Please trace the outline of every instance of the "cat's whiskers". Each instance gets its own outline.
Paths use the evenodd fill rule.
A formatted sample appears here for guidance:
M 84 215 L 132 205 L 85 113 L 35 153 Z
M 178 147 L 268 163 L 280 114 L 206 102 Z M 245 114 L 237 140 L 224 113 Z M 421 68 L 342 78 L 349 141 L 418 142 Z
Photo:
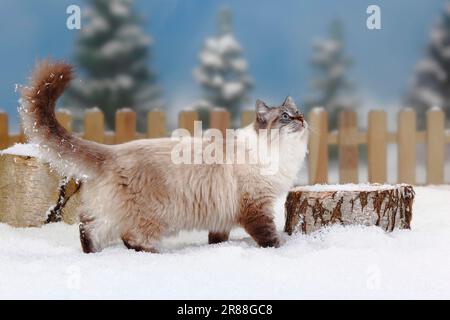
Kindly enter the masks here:
M 313 126 L 308 124 L 308 127 L 307 125 L 306 130 L 310 131 L 308 132 L 310 133 L 317 134 L 320 132 Z

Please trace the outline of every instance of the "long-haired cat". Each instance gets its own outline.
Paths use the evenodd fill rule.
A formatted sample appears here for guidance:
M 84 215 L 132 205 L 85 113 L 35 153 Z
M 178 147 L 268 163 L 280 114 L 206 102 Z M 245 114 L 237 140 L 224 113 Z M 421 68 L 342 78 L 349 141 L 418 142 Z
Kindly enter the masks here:
M 175 234 L 181 230 L 203 229 L 209 231 L 209 243 L 227 241 L 230 230 L 236 226 L 242 226 L 261 247 L 279 247 L 280 242 L 273 219 L 273 202 L 291 187 L 305 156 L 307 147 L 307 123 L 289 96 L 279 107 L 270 107 L 258 100 L 256 104 L 256 118 L 253 124 L 238 131 L 238 136 L 250 138 L 246 151 L 257 149 L 255 144 L 268 136 L 259 132 L 277 130 L 279 134 L 279 169 L 273 174 L 261 174 L 261 163 L 174 164 L 170 154 L 178 141 L 168 138 L 139 140 L 117 145 L 105 145 L 80 139 L 66 131 L 56 120 L 54 110 L 56 101 L 73 77 L 72 67 L 64 63 L 44 61 L 38 65 L 32 76 L 30 85 L 22 90 L 22 102 L 20 110 L 25 132 L 30 141 L 39 145 L 44 159 L 62 174 L 82 179 L 83 183 L 81 190 L 82 205 L 79 209 L 80 229 L 80 238 L 83 251 L 87 253 L 96 252 L 121 239 L 126 247 L 141 251 L 155 252 L 162 237 Z

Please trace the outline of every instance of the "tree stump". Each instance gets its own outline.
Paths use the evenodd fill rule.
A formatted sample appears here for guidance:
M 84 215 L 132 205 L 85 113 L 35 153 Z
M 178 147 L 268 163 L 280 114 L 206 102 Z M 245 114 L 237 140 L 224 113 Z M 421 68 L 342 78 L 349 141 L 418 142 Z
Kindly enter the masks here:
M 0 222 L 4 222 L 16 227 L 37 227 L 49 222 L 62 220 L 68 223 L 74 223 L 78 220 L 76 210 L 80 201 L 78 192 L 79 186 L 75 181 L 65 179 L 55 172 L 51 171 L 48 165 L 31 156 L 10 154 L 3 152 L 0 155 Z M 50 216 L 54 218 L 49 220 Z
M 285 212 L 286 216 L 285 231 L 290 235 L 295 232 L 299 232 L 307 234 L 332 224 L 351 225 L 379 226 L 384 230 L 390 232 L 396 228 L 401 229 L 409 229 L 412 216 L 412 206 L 415 194 L 412 186 L 407 184 L 393 185 L 383 185 L 377 184 L 361 185 L 345 184 L 343 185 L 321 185 L 296 187 L 288 193 L 285 205 Z

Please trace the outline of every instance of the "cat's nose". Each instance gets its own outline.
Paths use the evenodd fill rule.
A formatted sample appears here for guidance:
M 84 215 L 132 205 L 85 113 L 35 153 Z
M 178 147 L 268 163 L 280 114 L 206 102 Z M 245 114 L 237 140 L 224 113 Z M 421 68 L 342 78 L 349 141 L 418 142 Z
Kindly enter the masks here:
M 295 119 L 300 121 L 301 122 L 303 127 L 305 126 L 304 116 L 303 114 L 299 114 L 295 116 Z

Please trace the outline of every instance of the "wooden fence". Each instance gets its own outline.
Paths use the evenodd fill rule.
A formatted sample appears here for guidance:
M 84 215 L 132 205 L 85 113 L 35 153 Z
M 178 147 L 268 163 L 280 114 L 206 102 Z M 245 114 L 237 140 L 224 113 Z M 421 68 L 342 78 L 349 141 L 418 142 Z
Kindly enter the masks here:
M 387 115 L 385 111 L 375 110 L 369 112 L 367 132 L 358 132 L 357 114 L 352 111 L 345 111 L 340 114 L 338 131 L 330 132 L 328 128 L 328 116 L 326 111 L 321 108 L 315 108 L 308 115 L 308 122 L 311 127 L 309 153 L 309 180 L 310 184 L 319 183 L 327 183 L 328 175 L 329 145 L 338 145 L 339 161 L 339 183 L 359 183 L 358 171 L 359 159 L 359 145 L 367 145 L 368 182 L 383 183 L 387 181 L 387 144 L 397 144 L 398 153 L 397 182 L 416 184 L 416 149 L 418 144 L 426 144 L 426 184 L 444 184 L 445 145 L 450 142 L 450 132 L 445 131 L 445 115 L 443 111 L 432 109 L 426 113 L 426 130 L 416 131 L 416 112 L 411 109 L 405 109 L 399 112 L 397 118 L 397 132 L 388 132 L 387 127 Z M 136 115 L 132 110 L 124 109 L 117 112 L 115 120 L 116 132 L 104 132 L 104 115 L 99 109 L 93 109 L 85 112 L 84 119 L 84 132 L 76 134 L 85 139 L 108 144 L 123 143 L 134 139 L 163 137 L 168 135 L 166 124 L 166 114 L 162 111 L 150 111 L 147 116 L 147 133 L 136 132 Z M 25 142 L 23 134 L 10 135 L 8 129 L 8 117 L 6 113 L 0 112 L 0 150 L 18 142 Z M 223 131 L 230 126 L 230 115 L 223 109 L 215 109 L 210 114 L 210 127 L 219 129 Z M 194 127 L 194 121 L 198 120 L 198 114 L 194 111 L 180 111 L 178 119 L 178 127 L 188 129 L 192 134 Z M 59 111 L 56 118 L 67 130 L 72 131 L 72 118 L 68 112 Z M 241 125 L 246 126 L 254 120 L 254 111 L 244 111 L 241 116 Z

